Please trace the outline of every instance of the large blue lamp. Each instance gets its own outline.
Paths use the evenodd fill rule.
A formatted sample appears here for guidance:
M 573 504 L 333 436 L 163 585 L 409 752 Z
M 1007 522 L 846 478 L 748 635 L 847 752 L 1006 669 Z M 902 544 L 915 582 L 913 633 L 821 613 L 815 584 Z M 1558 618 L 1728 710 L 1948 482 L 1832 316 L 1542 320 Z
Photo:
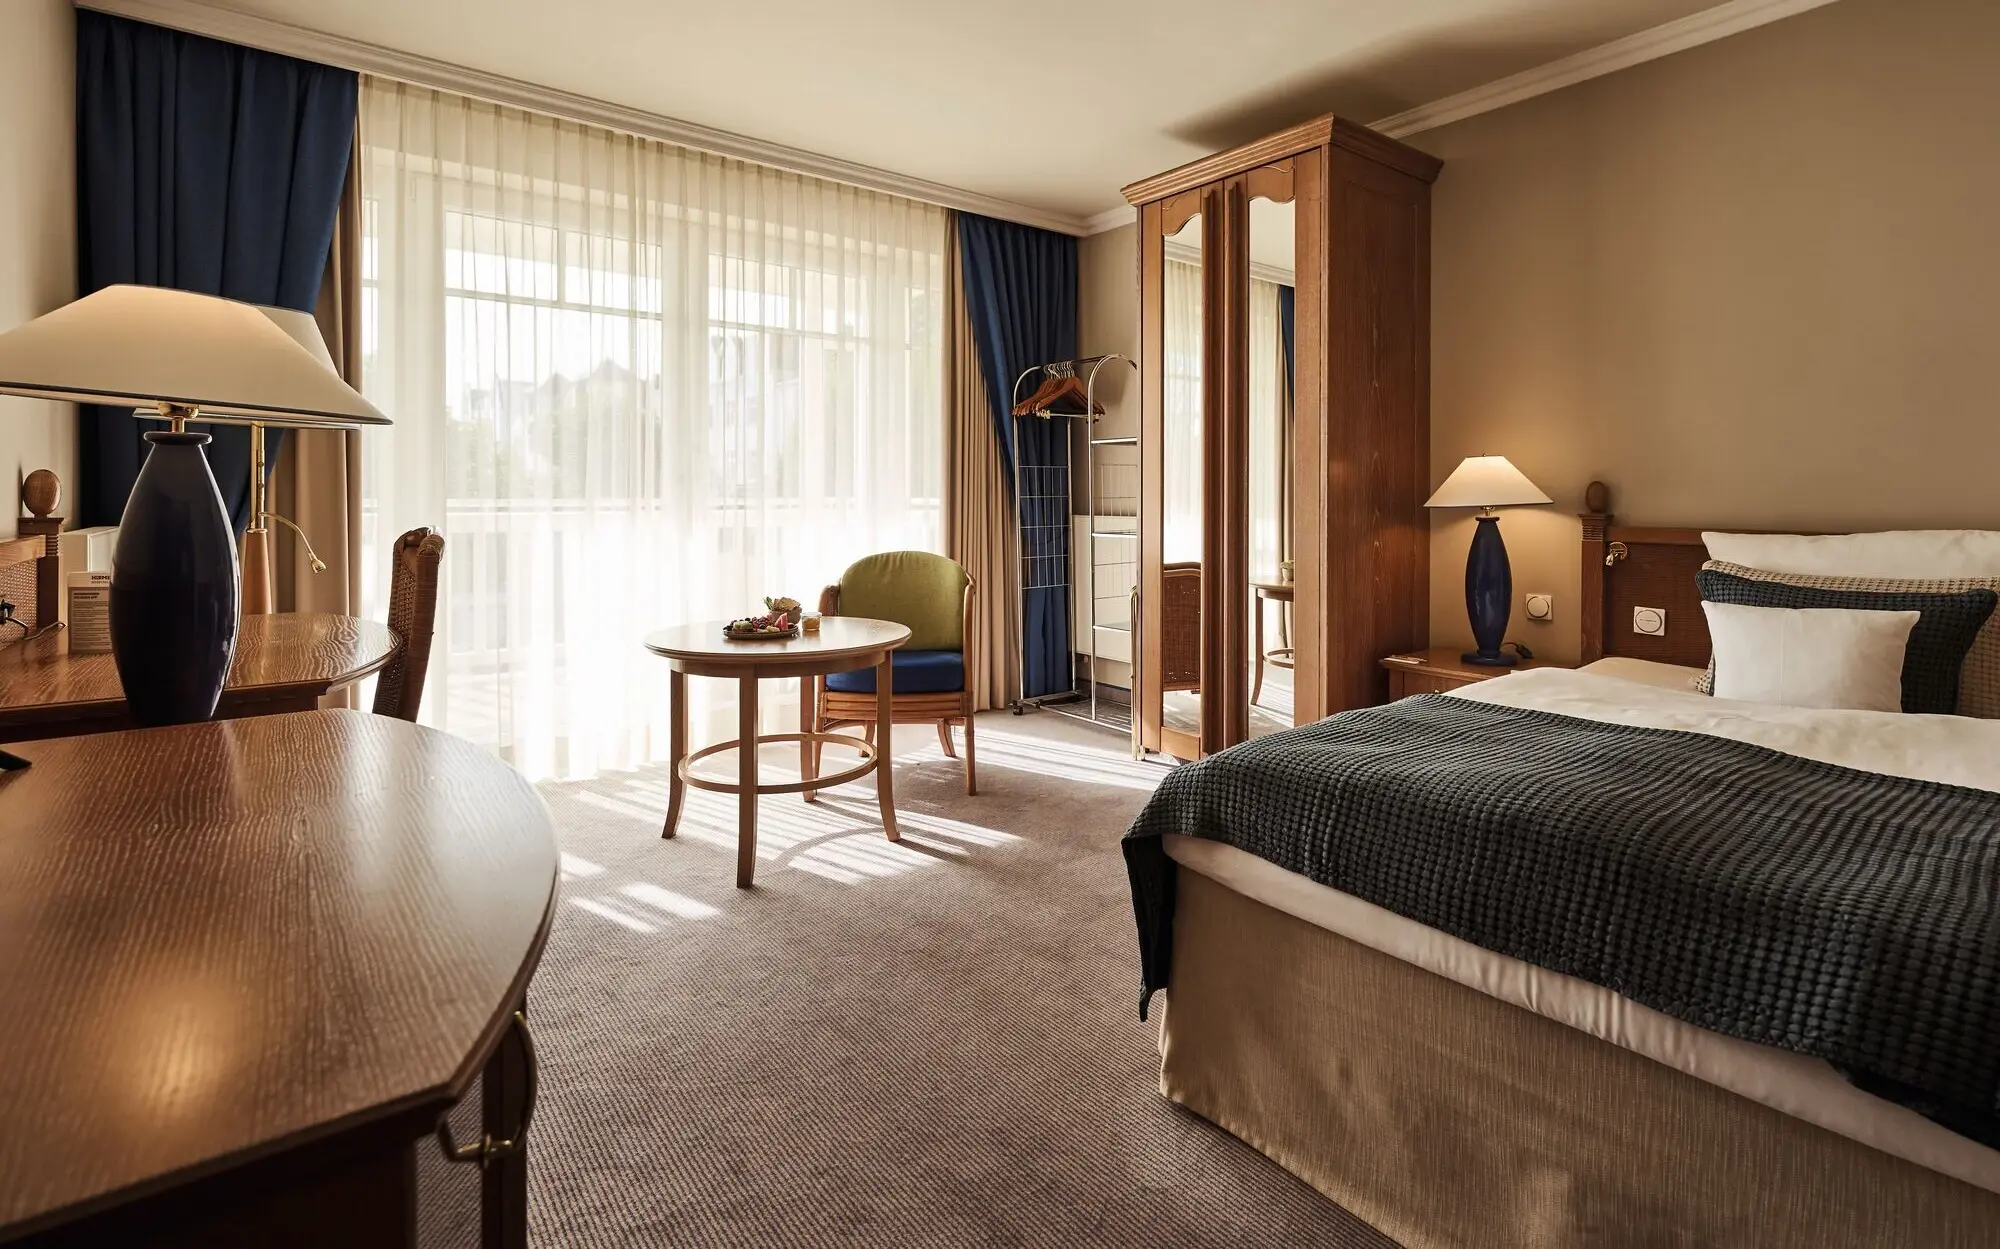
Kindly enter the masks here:
M 108 287 L 0 335 L 0 393 L 130 407 L 167 427 L 143 435 L 151 448 L 127 498 L 112 559 L 110 605 L 112 650 L 131 715 L 144 726 L 202 721 L 212 716 L 234 655 L 242 597 L 235 535 L 204 451 L 211 435 L 187 428 L 191 421 L 343 428 L 388 424 L 389 420 L 335 374 L 309 316 L 181 291 L 122 284 Z
M 1493 509 L 1505 506 L 1547 505 L 1553 502 L 1503 456 L 1477 456 L 1465 458 L 1425 504 L 1431 508 L 1481 508 L 1467 560 L 1465 583 L 1467 608 L 1477 649 L 1461 656 L 1467 664 L 1497 667 L 1512 667 L 1518 660 L 1501 649 L 1511 611 L 1512 586 L 1510 566 Z

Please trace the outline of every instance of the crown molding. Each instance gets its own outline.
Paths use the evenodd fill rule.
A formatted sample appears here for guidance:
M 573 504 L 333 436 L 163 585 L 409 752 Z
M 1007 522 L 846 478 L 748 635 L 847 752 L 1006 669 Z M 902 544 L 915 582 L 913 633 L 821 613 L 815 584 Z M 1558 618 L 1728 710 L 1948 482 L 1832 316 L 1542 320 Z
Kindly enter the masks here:
M 1374 122 L 1369 128 L 1391 138 L 1400 138 L 1515 104 L 1566 87 L 1725 38 L 1830 4 L 1836 0 L 1728 0 L 1728 2 Z
M 219 7 L 199 0 L 75 0 L 77 6 L 261 49 L 595 125 L 645 138 L 1071 235 L 1102 234 L 1137 220 L 1132 208 L 1122 205 L 1088 217 L 1046 210 L 465 67 Z M 1390 138 L 1402 138 L 1488 112 L 1822 7 L 1836 0 L 1728 0 L 1720 5 L 1377 121 L 1368 128 Z
M 1138 220 L 1138 211 L 1130 205 L 1122 204 L 1085 219 L 1083 223 L 1085 235 L 1095 235 L 1105 233 L 1124 226 L 1136 224 Z
M 331 35 L 263 17 L 231 11 L 197 0 L 74 0 L 79 7 L 364 73 L 598 126 L 640 137 L 964 211 L 1073 235 L 1089 233 L 1087 218 L 1025 205 L 785 145 L 765 141 L 364 42 Z
M 1722 4 L 1549 63 L 1373 122 L 1368 129 L 1396 140 L 1518 103 L 1562 88 L 1706 44 L 1830 4 L 1836 0 L 1728 0 Z M 1103 233 L 1133 221 L 1130 209 L 1113 209 L 1086 219 L 1087 234 Z

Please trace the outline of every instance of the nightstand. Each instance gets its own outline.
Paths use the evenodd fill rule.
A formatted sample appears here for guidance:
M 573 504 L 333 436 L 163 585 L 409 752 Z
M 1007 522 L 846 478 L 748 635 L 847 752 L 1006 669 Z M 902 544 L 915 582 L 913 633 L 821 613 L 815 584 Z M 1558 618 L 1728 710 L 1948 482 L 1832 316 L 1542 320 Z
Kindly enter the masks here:
M 1433 648 L 1381 659 L 1380 663 L 1389 673 L 1389 697 L 1392 701 L 1411 695 L 1451 691 L 1469 683 L 1481 681 L 1532 668 L 1565 666 L 1542 660 L 1525 660 L 1513 668 L 1490 667 L 1468 664 L 1461 659 L 1462 648 Z

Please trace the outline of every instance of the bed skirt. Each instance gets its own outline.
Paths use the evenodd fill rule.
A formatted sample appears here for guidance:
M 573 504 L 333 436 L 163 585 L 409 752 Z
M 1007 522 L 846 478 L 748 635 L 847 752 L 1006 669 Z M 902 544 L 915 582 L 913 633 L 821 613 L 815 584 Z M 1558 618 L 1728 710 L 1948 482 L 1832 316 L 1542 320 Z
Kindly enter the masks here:
M 1179 877 L 1172 976 L 1161 1037 L 1163 1094 L 1249 1143 L 1409 1249 L 1583 1249 L 1702 1246 L 1766 1249 L 1982 1249 L 2000 1244 L 2000 1198 L 1735 1095 L 1634 1053 L 1422 970 L 1244 897 L 1184 866 Z

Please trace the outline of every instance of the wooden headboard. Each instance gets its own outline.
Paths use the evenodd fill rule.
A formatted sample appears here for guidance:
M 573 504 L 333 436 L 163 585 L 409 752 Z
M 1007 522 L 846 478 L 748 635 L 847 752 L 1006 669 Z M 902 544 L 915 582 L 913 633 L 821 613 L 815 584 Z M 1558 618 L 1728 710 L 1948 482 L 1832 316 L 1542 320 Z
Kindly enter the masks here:
M 1612 655 L 1703 668 L 1710 660 L 1711 642 L 1695 578 L 1708 556 L 1699 529 L 1618 526 L 1610 510 L 1609 488 L 1593 480 L 1586 492 L 1586 510 L 1582 515 L 1582 663 Z M 1633 611 L 1641 607 L 1665 610 L 1667 631 L 1659 637 L 1634 632 Z M 1746 533 L 1762 530 L 1713 524 L 1707 529 Z

